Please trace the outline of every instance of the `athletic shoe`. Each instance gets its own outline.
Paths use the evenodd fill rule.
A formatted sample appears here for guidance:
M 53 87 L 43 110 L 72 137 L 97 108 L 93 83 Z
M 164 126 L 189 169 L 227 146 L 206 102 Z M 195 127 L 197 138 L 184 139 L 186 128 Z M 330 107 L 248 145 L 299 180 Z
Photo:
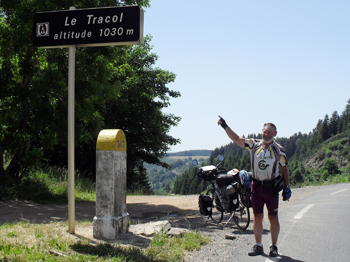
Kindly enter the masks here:
M 252 249 L 252 251 L 247 254 L 250 256 L 255 256 L 264 254 L 263 248 L 264 247 L 256 244 L 255 244 Z
M 278 255 L 278 250 L 277 246 L 273 244 L 273 245 L 270 246 L 270 251 L 269 256 L 272 257 L 277 257 Z

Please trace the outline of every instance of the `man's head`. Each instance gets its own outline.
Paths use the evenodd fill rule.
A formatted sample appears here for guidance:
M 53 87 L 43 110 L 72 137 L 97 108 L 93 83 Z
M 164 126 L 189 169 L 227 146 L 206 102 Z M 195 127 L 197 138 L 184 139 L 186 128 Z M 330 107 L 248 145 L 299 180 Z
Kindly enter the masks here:
M 265 123 L 263 126 L 262 132 L 263 140 L 264 143 L 267 144 L 271 143 L 276 135 L 277 135 L 277 130 L 276 126 L 272 123 Z

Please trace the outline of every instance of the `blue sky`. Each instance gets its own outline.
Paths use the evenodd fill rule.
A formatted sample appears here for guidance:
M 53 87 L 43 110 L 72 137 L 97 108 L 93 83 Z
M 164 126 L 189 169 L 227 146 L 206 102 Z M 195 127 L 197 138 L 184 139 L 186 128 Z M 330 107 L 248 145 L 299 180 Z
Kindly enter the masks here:
M 146 10 L 144 20 L 145 35 L 152 35 L 153 52 L 159 56 L 156 66 L 177 74 L 175 82 L 168 85 L 170 89 L 180 91 L 182 96 L 171 100 L 171 106 L 163 111 L 183 117 L 178 126 L 171 129 L 170 134 L 181 139 L 181 143 L 171 148 L 171 152 L 198 149 L 213 149 L 231 142 L 222 129 L 216 125 L 219 114 L 225 118 L 229 126 L 239 135 L 244 135 L 261 132 L 263 122 L 274 122 L 278 129 L 277 137 L 288 137 L 298 132 L 309 133 L 315 127 L 318 120 L 324 118 L 325 114 L 331 116 L 334 110 L 341 114 L 350 96 L 350 1 L 327 0 L 266 0 L 262 1 L 224 0 L 209 1 L 205 0 L 151 0 L 151 7 Z

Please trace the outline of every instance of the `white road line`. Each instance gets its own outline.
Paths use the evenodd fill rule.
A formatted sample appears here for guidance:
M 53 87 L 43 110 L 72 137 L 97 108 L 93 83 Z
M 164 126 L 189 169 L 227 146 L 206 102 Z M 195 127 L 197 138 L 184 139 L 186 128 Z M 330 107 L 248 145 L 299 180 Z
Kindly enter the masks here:
M 349 189 L 342 189 L 344 190 L 337 191 L 332 193 L 331 195 L 334 195 L 342 192 L 347 190 Z
M 301 219 L 305 214 L 308 210 L 314 206 L 314 204 L 310 204 L 296 214 L 294 217 L 294 219 L 296 219 L 287 231 L 283 238 L 280 242 L 280 243 L 284 242 L 284 240 L 289 234 L 292 229 L 299 219 Z M 275 260 L 267 259 L 266 258 L 265 262 L 273 261 Z M 279 254 L 282 255 L 282 253 Z
M 314 204 L 310 204 L 307 206 L 299 212 L 294 216 L 294 219 L 301 219 L 305 214 L 308 210 L 314 206 Z

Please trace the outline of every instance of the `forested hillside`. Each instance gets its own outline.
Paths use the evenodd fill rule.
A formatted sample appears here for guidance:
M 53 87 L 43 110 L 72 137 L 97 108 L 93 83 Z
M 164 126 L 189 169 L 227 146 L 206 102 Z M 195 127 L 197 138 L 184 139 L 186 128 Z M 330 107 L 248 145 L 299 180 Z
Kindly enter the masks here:
M 323 120 L 321 119 L 317 122 L 316 127 L 308 134 L 295 133 L 294 135 L 288 138 L 276 138 L 276 142 L 280 143 L 285 149 L 289 163 L 288 168 L 291 179 L 291 184 L 295 186 L 302 184 L 319 183 L 332 179 L 335 175 L 340 174 L 349 182 L 350 164 L 350 98 L 340 116 L 337 111 L 334 111 L 331 117 L 326 114 Z M 225 159 L 221 166 L 230 169 L 236 168 L 240 170 L 250 170 L 250 156 L 248 150 L 243 149 L 231 142 L 230 144 L 214 149 L 207 164 L 216 164 L 218 155 L 223 155 Z M 178 194 L 197 194 L 203 191 L 207 185 L 201 179 L 196 177 L 197 168 L 192 167 L 179 176 L 177 176 L 174 184 L 173 193 Z M 261 134 L 246 136 L 253 138 L 261 138 Z
M 184 151 L 175 153 L 168 153 L 166 157 L 163 158 L 162 161 L 170 166 L 169 169 L 156 165 L 149 164 L 145 163 L 144 166 L 146 168 L 150 185 L 155 194 L 165 195 L 171 193 L 173 186 L 175 180 L 177 176 L 181 174 L 190 168 L 192 164 L 192 160 L 196 159 L 200 163 L 207 162 L 212 151 L 210 150 L 192 150 L 188 151 Z

